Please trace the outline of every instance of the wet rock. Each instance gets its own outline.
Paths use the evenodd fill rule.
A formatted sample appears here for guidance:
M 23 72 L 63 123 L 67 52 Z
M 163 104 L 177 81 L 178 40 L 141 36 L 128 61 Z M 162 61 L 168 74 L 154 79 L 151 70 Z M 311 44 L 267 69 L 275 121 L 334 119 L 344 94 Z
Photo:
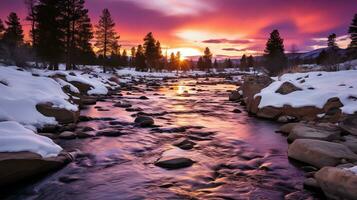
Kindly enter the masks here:
M 141 127 L 149 127 L 154 125 L 154 121 L 153 118 L 146 116 L 138 116 L 137 118 L 136 116 L 135 122 L 134 120 L 135 124 L 136 124 Z
M 313 172 L 318 170 L 318 169 L 312 166 L 303 166 L 302 169 L 303 170 L 306 172 Z
M 53 107 L 53 104 L 51 103 L 42 103 L 36 105 L 36 109 L 42 114 L 48 117 L 53 117 L 61 124 L 76 123 L 78 119 L 79 113 L 79 111 L 73 111 L 67 110 L 63 108 Z
M 319 190 L 320 188 L 318 183 L 315 178 L 308 178 L 304 180 L 303 185 L 305 189 L 314 190 Z
M 156 162 L 155 163 L 156 166 L 170 170 L 178 169 L 183 168 L 189 167 L 193 165 L 195 163 L 191 159 L 182 157 L 177 157 L 179 158 L 165 158 L 161 159 Z
M 87 138 L 94 137 L 95 136 L 94 132 L 90 131 L 84 131 L 86 132 L 82 131 L 77 131 L 79 132 L 76 132 L 77 137 L 80 138 Z
M 73 160 L 73 157 L 69 153 L 63 152 L 56 157 L 44 158 L 37 154 L 29 152 L 15 152 L 13 153 L 0 153 L 0 186 L 9 186 L 9 185 L 23 182 L 25 180 L 30 180 L 34 178 L 39 177 L 64 166 Z
M 123 135 L 123 133 L 117 130 L 105 130 L 97 132 L 97 135 L 100 136 L 113 137 L 117 137 Z
M 142 108 L 126 108 L 125 110 L 128 112 L 139 112 L 143 110 Z
M 70 81 L 71 84 L 75 86 L 79 90 L 81 94 L 87 95 L 89 90 L 92 89 L 92 86 L 88 84 L 82 82 L 74 81 Z
M 81 99 L 81 103 L 84 105 L 95 105 L 97 101 L 97 99 L 96 98 L 86 97 L 82 97 Z
M 74 131 L 76 128 L 76 124 L 72 123 L 70 124 L 68 124 L 60 127 L 59 132 L 70 131 Z
M 88 116 L 79 116 L 79 121 L 81 122 L 85 122 L 93 120 L 93 118 Z
M 132 107 L 132 105 L 128 103 L 122 102 L 118 102 L 116 103 L 112 106 L 117 107 L 124 108 L 128 108 Z
M 355 153 L 357 153 L 357 136 L 351 135 L 347 135 L 343 137 L 343 140 L 345 141 L 343 141 L 338 142 L 346 146 Z
M 283 123 L 287 123 L 296 121 L 296 118 L 292 116 L 284 115 L 282 116 L 280 116 L 277 120 L 278 122 Z
M 48 124 L 50 125 L 46 125 L 39 129 L 38 132 L 51 133 L 55 133 L 59 132 L 60 126 L 56 125 L 52 125 Z
M 285 82 L 276 90 L 276 94 L 277 93 L 284 95 L 289 94 L 296 91 L 301 91 L 302 89 L 289 82 Z
M 307 163 L 316 167 L 321 168 L 325 166 L 335 166 L 341 163 L 341 160 L 344 159 L 353 161 L 357 161 L 357 155 L 355 154 L 349 149 L 345 146 L 341 144 L 324 141 L 319 140 L 307 139 L 297 139 L 289 146 L 288 151 L 288 155 L 289 157 L 302 162 Z
M 241 113 L 243 112 L 239 109 L 234 109 L 233 112 L 236 113 Z
M 195 145 L 196 143 L 189 140 L 185 138 L 180 138 L 182 139 L 179 139 L 173 143 L 173 145 L 178 147 L 184 150 L 188 150 L 192 149 Z
M 87 126 L 83 127 L 82 127 L 79 129 L 83 132 L 88 132 L 96 130 L 91 127 Z
M 139 99 L 144 100 L 148 100 L 149 98 L 145 96 L 140 96 Z
M 69 175 L 67 176 L 63 176 L 59 178 L 59 181 L 65 183 L 70 183 L 76 181 L 80 179 L 80 177 L 73 175 Z
M 290 193 L 286 195 L 285 194 L 284 200 L 314 200 L 314 198 L 307 194 L 301 191 L 297 191 L 295 192 Z
M 64 131 L 66 132 L 62 132 L 59 136 L 59 138 L 64 139 L 75 139 L 77 137 L 76 133 L 68 131 Z
M 324 167 L 315 174 L 315 179 L 316 177 L 317 182 L 326 196 L 331 199 L 340 199 L 353 200 L 357 199 L 357 175 L 352 172 L 347 170 L 334 167 Z
M 241 99 L 242 97 L 240 93 L 238 92 L 240 91 L 233 91 L 229 96 L 229 101 L 237 101 Z
M 357 114 L 354 114 L 349 116 L 338 125 L 345 131 L 355 136 L 357 136 Z
M 289 134 L 294 127 L 300 124 L 298 123 L 289 123 L 287 124 L 286 124 L 282 126 L 279 128 L 279 132 L 286 134 Z
M 269 119 L 276 119 L 281 113 L 281 108 L 277 108 L 270 106 L 266 106 L 268 107 L 264 107 L 258 110 L 256 114 L 257 114 L 258 117 Z
M 317 126 L 315 127 L 307 125 L 300 124 L 297 126 L 293 127 L 288 137 L 288 142 L 292 142 L 297 139 L 312 139 L 329 141 L 338 140 L 341 138 L 340 131 L 331 130 L 327 130 L 322 128 L 320 128 Z
M 58 135 L 53 133 L 43 133 L 41 132 L 37 134 L 53 139 L 57 139 L 58 137 Z

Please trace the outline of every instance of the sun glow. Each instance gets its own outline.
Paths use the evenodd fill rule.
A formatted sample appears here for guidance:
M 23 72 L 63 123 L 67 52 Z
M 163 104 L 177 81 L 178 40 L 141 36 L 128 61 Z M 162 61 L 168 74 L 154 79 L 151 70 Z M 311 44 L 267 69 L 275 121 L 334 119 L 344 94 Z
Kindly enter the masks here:
M 181 61 L 188 58 L 192 56 L 198 56 L 203 54 L 199 49 L 193 48 L 171 48 L 173 49 L 169 49 L 168 48 L 167 53 L 169 57 L 171 53 L 177 54 L 175 53 L 180 52 L 181 56 L 180 59 Z

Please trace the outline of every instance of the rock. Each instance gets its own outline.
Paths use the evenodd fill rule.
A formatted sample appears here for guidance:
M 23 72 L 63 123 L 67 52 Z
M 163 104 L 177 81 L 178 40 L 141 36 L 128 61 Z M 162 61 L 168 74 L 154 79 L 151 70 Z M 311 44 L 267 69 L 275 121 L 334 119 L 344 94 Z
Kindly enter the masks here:
M 307 139 L 297 139 L 289 146 L 288 151 L 288 155 L 289 157 L 302 162 L 307 163 L 316 167 L 321 168 L 325 166 L 335 166 L 341 163 L 341 160 L 344 159 L 352 161 L 357 161 L 357 155 L 355 154 L 349 149 L 345 146 L 341 144 L 324 141 L 319 140 Z
M 36 109 L 42 114 L 48 117 L 54 117 L 58 123 L 59 122 L 61 124 L 76 123 L 78 119 L 79 113 L 79 111 L 73 111 L 67 110 L 63 108 L 53 107 L 53 104 L 51 103 L 42 103 L 36 105 Z
M 126 108 L 125 110 L 128 112 L 139 112 L 144 110 L 141 108 Z
M 83 127 L 80 128 L 82 132 L 88 132 L 96 130 L 91 127 L 87 126 Z
M 285 194 L 284 200 L 313 200 L 315 199 L 306 193 L 301 191 L 297 191 L 295 192 L 290 193 L 286 195 Z
M 343 137 L 344 141 L 338 142 L 346 146 L 355 153 L 357 154 L 357 136 L 351 135 L 347 135 Z
M 288 142 L 292 142 L 297 139 L 310 139 L 323 140 L 328 141 L 339 140 L 341 137 L 340 131 L 331 130 L 327 130 L 320 128 L 316 125 L 315 127 L 307 125 L 300 124 L 297 126 L 293 127 L 288 137 Z
M 141 127 L 149 127 L 154 125 L 154 121 L 151 117 L 145 116 L 140 116 L 136 117 L 136 118 L 134 122 Z
M 339 126 L 345 131 L 355 136 L 357 136 L 357 114 L 354 114 L 349 116 L 340 123 Z
M 139 96 L 139 99 L 144 100 L 148 100 L 149 98 L 145 96 L 141 96 L 140 98 Z
M 82 95 L 87 95 L 89 90 L 93 88 L 91 85 L 81 82 L 75 81 L 70 81 L 70 83 L 76 87 L 77 89 L 78 87 L 78 89 Z
M 296 121 L 296 118 L 294 116 L 290 116 L 285 115 L 281 116 L 277 119 L 278 122 L 283 123 L 287 123 Z
M 179 139 L 173 143 L 173 145 L 178 147 L 184 150 L 188 150 L 192 149 L 195 145 L 196 143 L 185 138 L 180 138 L 182 139 Z
M 234 109 L 233 112 L 236 113 L 241 113 L 243 112 L 239 109 Z
M 0 186 L 8 186 L 14 184 L 22 183 L 26 180 L 32 180 L 54 170 L 58 169 L 64 166 L 73 160 L 72 156 L 68 153 L 63 152 L 56 157 L 44 158 L 37 154 L 29 152 L 15 152 L 13 153 L 0 153 Z
M 320 189 L 319 185 L 316 180 L 315 178 L 306 178 L 303 183 L 303 185 L 305 189 L 314 190 L 318 190 Z
M 278 118 L 281 113 L 281 109 L 280 108 L 276 108 L 271 106 L 266 106 L 268 107 L 264 107 L 258 110 L 256 114 L 257 114 L 258 117 L 269 119 L 274 119 Z
M 75 139 L 77 137 L 76 133 L 68 131 L 64 131 L 66 132 L 62 132 L 59 136 L 59 138 L 64 139 Z
M 37 134 L 53 139 L 57 139 L 58 137 L 58 135 L 53 133 L 43 133 L 41 132 Z
M 38 132 L 51 133 L 57 133 L 59 131 L 60 127 L 59 125 L 53 125 L 50 124 L 46 125 L 39 129 Z
M 285 82 L 274 92 L 284 95 L 289 94 L 296 91 L 301 91 L 302 89 L 289 82 Z
M 233 91 L 229 96 L 229 101 L 237 101 L 241 99 L 242 97 L 240 93 L 238 92 L 240 91 Z
M 132 107 L 132 105 L 128 103 L 122 102 L 118 102 L 116 103 L 112 106 L 117 107 L 124 108 L 128 108 Z
M 80 138 L 87 138 L 94 137 L 95 136 L 94 132 L 90 131 L 85 132 L 83 131 L 79 131 L 77 132 L 76 133 L 77 137 Z
M 79 121 L 81 122 L 85 122 L 93 120 L 93 118 L 88 116 L 79 116 Z
M 279 132 L 286 134 L 289 134 L 294 127 L 300 124 L 298 123 L 289 123 L 287 124 L 286 124 L 282 126 L 279 128 Z
M 338 199 L 353 200 L 357 199 L 357 175 L 352 172 L 347 170 L 334 167 L 324 167 L 315 174 L 315 179 L 316 177 L 317 182 L 326 196 L 331 199 Z
M 76 181 L 80 179 L 80 177 L 72 175 L 73 176 L 67 175 L 69 176 L 63 176 L 59 178 L 59 181 L 65 183 L 70 183 Z
M 189 167 L 193 165 L 194 161 L 190 160 L 192 159 L 181 157 L 177 157 L 179 158 L 175 158 L 161 159 L 156 162 L 155 161 L 155 165 L 160 167 L 163 168 L 170 170 L 178 169 L 183 168 Z
M 97 132 L 97 135 L 100 136 L 115 137 L 117 137 L 123 135 L 123 133 L 119 131 L 115 130 L 105 130 Z
M 81 103 L 84 105 L 95 105 L 97 101 L 97 99 L 95 98 L 86 97 L 82 97 L 81 99 Z

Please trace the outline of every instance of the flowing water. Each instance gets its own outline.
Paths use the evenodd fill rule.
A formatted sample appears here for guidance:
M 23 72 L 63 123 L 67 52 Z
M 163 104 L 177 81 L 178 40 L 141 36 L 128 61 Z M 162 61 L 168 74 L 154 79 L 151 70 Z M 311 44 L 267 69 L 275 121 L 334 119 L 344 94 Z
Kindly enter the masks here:
M 82 111 L 81 115 L 98 118 L 88 122 L 81 122 L 78 126 L 89 126 L 97 130 L 118 130 L 123 134 L 118 137 L 97 137 L 85 139 L 65 140 L 57 141 L 67 150 L 79 150 L 84 153 L 73 162 L 61 170 L 16 192 L 8 199 L 78 199 L 82 200 L 103 199 L 284 199 L 284 195 L 297 191 L 302 191 L 303 172 L 290 163 L 287 157 L 287 144 L 285 136 L 275 133 L 278 125 L 268 121 L 263 121 L 249 116 L 239 104 L 227 100 L 229 91 L 237 88 L 232 84 L 213 84 L 222 80 L 212 78 L 208 81 L 203 79 L 185 79 L 162 82 L 156 79 L 149 84 L 143 83 L 123 90 L 120 95 L 113 95 Z M 142 108 L 142 113 L 154 118 L 156 127 L 146 128 L 137 127 L 133 123 L 136 112 L 130 112 L 122 108 L 112 106 L 118 101 L 130 103 L 135 108 Z M 196 162 L 190 167 L 174 170 L 166 170 L 153 164 L 162 156 L 176 156 L 190 158 Z M 177 140 L 181 138 L 187 138 L 196 143 L 193 149 L 184 150 L 172 145 Z M 233 112 L 237 107 L 242 113 Z M 140 99 L 144 95 L 150 99 Z

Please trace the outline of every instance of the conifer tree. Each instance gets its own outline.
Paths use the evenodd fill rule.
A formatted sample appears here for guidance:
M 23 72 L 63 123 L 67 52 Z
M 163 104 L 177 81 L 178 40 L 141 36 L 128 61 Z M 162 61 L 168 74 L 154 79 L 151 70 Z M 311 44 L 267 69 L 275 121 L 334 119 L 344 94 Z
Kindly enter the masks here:
M 209 48 L 207 46 L 204 52 L 203 59 L 204 65 L 206 70 L 209 71 L 212 67 L 212 53 L 211 53 Z
M 205 66 L 204 60 L 202 56 L 200 57 L 199 58 L 197 64 L 198 69 L 202 71 L 204 71 L 206 69 Z
M 75 52 L 73 56 L 69 56 L 71 57 L 70 61 L 73 61 L 75 65 L 76 64 L 89 64 L 94 62 L 95 60 L 95 54 L 93 50 L 91 42 L 94 37 L 92 24 L 90 19 L 88 15 L 88 10 L 82 10 L 83 12 L 80 18 L 75 24 L 75 28 L 73 42 L 71 49 Z
M 156 41 L 153 36 L 152 32 L 150 32 L 145 36 L 144 41 L 144 45 L 143 45 L 145 52 L 145 56 L 147 64 L 147 66 L 150 72 L 154 68 L 157 63 L 158 57 L 158 50 L 156 46 Z
M 22 28 L 22 25 L 20 24 L 20 20 L 15 12 L 11 12 L 5 22 L 6 24 L 6 28 L 2 38 L 3 44 L 6 49 L 8 53 L 8 57 L 17 64 L 21 56 L 19 52 L 20 48 L 24 45 L 24 41 L 23 40 L 24 36 Z
M 254 59 L 252 55 L 250 55 L 247 59 L 247 65 L 248 69 L 253 68 L 254 68 Z
M 348 34 L 350 35 L 351 43 L 349 44 L 349 48 L 353 48 L 357 49 L 357 14 L 355 14 L 351 24 L 349 27 Z
M 143 47 L 141 46 L 143 45 L 138 45 L 136 52 L 135 59 L 135 66 L 137 71 L 143 71 L 147 69 L 146 64 L 145 56 Z
M 0 18 L 0 41 L 2 39 L 5 29 L 5 27 L 2 20 Z
M 135 47 L 132 47 L 131 50 L 130 65 L 131 67 L 135 67 L 135 63 L 136 49 Z
M 331 48 L 336 48 L 338 47 L 336 41 L 336 37 L 337 37 L 335 33 L 330 34 L 328 37 L 328 41 L 327 39 L 328 43 L 328 47 Z
M 115 24 L 108 9 L 104 9 L 101 16 L 98 24 L 96 27 L 96 35 L 95 39 L 96 39 L 95 45 L 98 49 L 98 53 L 103 55 L 104 61 L 110 53 L 116 48 L 118 41 L 119 37 L 116 32 L 115 29 Z M 107 67 L 103 66 L 103 71 L 106 72 L 106 68 Z
M 219 65 L 218 64 L 217 59 L 214 59 L 213 68 L 218 69 Z
M 36 42 L 35 27 L 36 29 L 36 7 L 38 4 L 39 3 L 38 0 L 25 0 L 25 4 L 27 8 L 28 14 L 26 18 L 26 20 L 30 22 L 31 26 L 30 32 L 31 38 L 32 47 L 33 46 L 35 46 Z
M 245 71 L 247 68 L 247 58 L 245 54 L 244 54 L 241 59 L 240 62 L 240 67 L 242 71 Z
M 285 41 L 281 38 L 278 30 L 273 30 L 270 35 L 270 37 L 267 42 L 266 44 L 265 55 L 264 54 L 265 60 L 265 64 L 271 75 L 275 75 L 284 69 L 287 65 L 287 59 L 284 52 L 284 46 L 283 41 Z
M 126 50 L 124 49 L 122 54 L 121 57 L 121 65 L 125 67 L 129 66 L 128 65 L 128 58 Z

